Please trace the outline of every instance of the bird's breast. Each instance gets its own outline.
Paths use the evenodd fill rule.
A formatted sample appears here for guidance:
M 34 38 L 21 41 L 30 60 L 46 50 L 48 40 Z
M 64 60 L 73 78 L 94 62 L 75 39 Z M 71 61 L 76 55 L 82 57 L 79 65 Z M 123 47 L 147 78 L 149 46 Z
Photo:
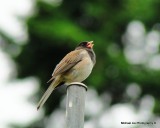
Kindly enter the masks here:
M 68 72 L 67 72 L 65 76 L 66 82 L 81 82 L 85 80 L 90 74 L 92 70 L 93 66 L 93 64 L 90 58 L 87 56 L 88 57 L 84 57 L 83 60 L 78 63 Z

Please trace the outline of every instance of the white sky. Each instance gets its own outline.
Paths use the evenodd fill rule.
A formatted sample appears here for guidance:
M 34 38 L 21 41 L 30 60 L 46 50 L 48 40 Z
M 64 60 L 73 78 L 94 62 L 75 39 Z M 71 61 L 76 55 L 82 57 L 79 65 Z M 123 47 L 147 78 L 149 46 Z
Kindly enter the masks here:
M 27 35 L 26 33 L 25 26 L 22 19 L 23 19 L 23 17 L 30 15 L 33 11 L 34 0 L 4 0 L 0 0 L 0 30 L 1 30 L 7 33 L 8 35 L 17 40 L 18 39 L 23 39 L 21 40 L 27 39 Z
M 27 124 L 33 121 L 38 118 L 42 117 L 42 110 L 41 112 L 37 112 L 35 103 L 34 105 L 28 102 L 28 98 L 32 95 L 37 91 L 39 86 L 38 81 L 34 78 L 29 78 L 21 80 L 15 80 L 9 81 L 10 78 L 8 78 L 14 74 L 15 73 L 16 75 L 15 67 L 14 69 L 14 64 L 10 58 L 5 53 L 4 54 L 0 48 L 0 61 L 1 59 L 0 66 L 0 99 L 1 103 L 0 108 L 0 128 L 11 128 L 7 125 L 10 123 L 15 123 L 23 125 Z
M 37 112 L 36 108 L 36 104 L 31 104 L 28 100 L 29 97 L 35 93 L 38 89 L 39 85 L 38 81 L 34 78 L 29 78 L 22 80 L 15 80 L 9 81 L 10 77 L 14 76 L 16 75 L 16 71 L 14 63 L 7 54 L 2 51 L 1 46 L 0 48 L 0 102 L 1 100 L 0 107 L 0 128 L 12 128 L 8 125 L 11 123 L 16 123 L 21 125 L 24 126 L 28 124 L 37 119 L 42 117 L 42 111 Z M 25 16 L 30 15 L 33 9 L 33 3 L 31 3 L 31 0 L 12 0 L 14 1 L 6 0 L 0 0 L 0 30 L 1 30 L 6 33 L 10 36 L 15 40 L 26 40 L 27 36 L 25 26 L 23 23 L 23 20 L 18 20 L 18 16 Z M 34 98 L 33 101 L 35 101 Z
M 130 22 L 127 28 L 127 30 L 122 39 L 122 40 L 125 44 L 124 53 L 126 57 L 127 60 L 132 64 L 143 64 L 149 68 L 156 70 L 159 70 L 160 68 L 160 56 L 159 52 L 160 38 L 160 33 L 159 31 L 151 30 L 150 32 L 146 32 L 145 28 L 142 22 L 138 21 L 133 21 L 131 22 Z

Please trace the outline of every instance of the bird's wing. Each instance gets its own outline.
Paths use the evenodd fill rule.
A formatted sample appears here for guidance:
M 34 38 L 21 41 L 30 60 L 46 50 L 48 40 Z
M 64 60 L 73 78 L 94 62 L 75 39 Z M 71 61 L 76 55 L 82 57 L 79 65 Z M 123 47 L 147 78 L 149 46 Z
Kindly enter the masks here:
M 82 50 L 75 50 L 71 52 L 66 55 L 59 63 L 59 65 L 58 63 L 54 71 L 53 72 L 52 77 L 49 81 L 53 80 L 56 76 L 60 74 L 65 72 L 74 66 L 79 62 L 82 60 L 82 54 L 80 54 Z

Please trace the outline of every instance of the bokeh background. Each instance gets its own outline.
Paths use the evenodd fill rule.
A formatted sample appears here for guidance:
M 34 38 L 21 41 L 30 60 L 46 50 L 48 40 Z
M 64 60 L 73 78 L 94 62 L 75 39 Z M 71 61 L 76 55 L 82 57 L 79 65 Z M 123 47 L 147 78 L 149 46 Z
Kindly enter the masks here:
M 89 40 L 94 40 L 94 49 L 97 56 L 97 63 L 90 77 L 84 82 L 89 88 L 87 92 L 85 114 L 85 128 L 160 128 L 160 14 L 160 0 L 75 0 L 16 0 L 12 1 L 8 0 L 0 0 L 0 103 L 0 128 L 60 128 L 65 127 L 65 109 L 66 91 L 64 86 L 55 91 L 40 111 L 35 110 L 37 103 L 40 98 L 49 85 L 46 83 L 50 78 L 55 65 L 59 62 L 64 55 L 75 48 L 79 42 Z M 156 124 L 122 124 L 120 122 L 151 122 Z

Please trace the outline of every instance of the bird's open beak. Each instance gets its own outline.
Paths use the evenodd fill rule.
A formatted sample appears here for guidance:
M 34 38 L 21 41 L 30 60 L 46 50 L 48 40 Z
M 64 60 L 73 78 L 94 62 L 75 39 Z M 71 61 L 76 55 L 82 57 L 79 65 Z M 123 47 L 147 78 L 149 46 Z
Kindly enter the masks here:
M 87 44 L 88 49 L 89 48 L 93 48 L 94 44 L 93 45 L 93 41 L 89 41 Z

